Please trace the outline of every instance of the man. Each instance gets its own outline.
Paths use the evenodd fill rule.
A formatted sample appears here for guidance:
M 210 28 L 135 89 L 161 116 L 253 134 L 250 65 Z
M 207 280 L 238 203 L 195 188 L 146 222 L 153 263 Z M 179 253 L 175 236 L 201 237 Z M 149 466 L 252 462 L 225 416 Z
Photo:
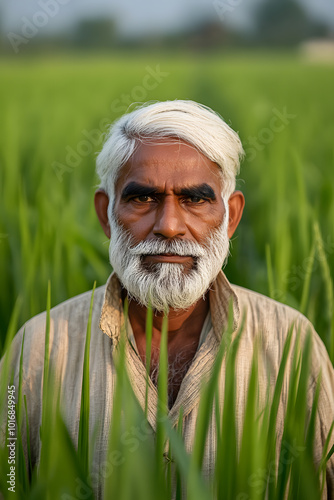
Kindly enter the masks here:
M 318 408 L 315 442 L 315 460 L 319 461 L 333 417 L 334 401 L 334 379 L 333 370 L 324 346 L 307 319 L 296 311 L 256 293 L 230 284 L 221 269 L 228 256 L 230 239 L 238 226 L 244 207 L 244 197 L 240 191 L 235 191 L 235 179 L 243 151 L 238 135 L 212 110 L 193 102 L 175 100 L 143 106 L 120 118 L 113 126 L 97 161 L 97 171 L 102 182 L 95 195 L 95 208 L 102 227 L 110 242 L 110 261 L 114 270 L 105 287 L 96 289 L 92 317 L 92 336 L 90 352 L 91 429 L 99 423 L 94 459 L 97 475 L 107 449 L 106 430 L 110 424 L 112 399 L 116 378 L 113 355 L 118 346 L 124 321 L 123 308 L 125 297 L 129 299 L 128 341 L 125 353 L 131 384 L 141 406 L 145 406 L 146 370 L 146 341 L 145 326 L 148 306 L 153 307 L 152 353 L 148 399 L 148 422 L 155 430 L 157 407 L 157 379 L 162 321 L 165 313 L 168 317 L 168 404 L 170 421 L 175 426 L 181 406 L 183 410 L 183 430 L 186 446 L 190 450 L 194 434 L 202 378 L 210 375 L 227 324 L 229 305 L 233 307 L 234 333 L 239 328 L 243 314 L 245 321 L 237 358 L 238 394 L 247 394 L 247 386 L 255 340 L 260 334 L 262 341 L 263 381 L 269 369 L 270 380 L 276 380 L 285 340 L 290 326 L 294 325 L 294 332 L 300 331 L 302 343 L 308 330 L 312 331 L 312 375 L 315 379 L 322 368 L 322 382 Z M 91 293 L 86 293 L 56 306 L 51 313 L 50 338 L 51 362 L 64 389 L 63 400 L 68 426 L 72 437 L 77 443 L 81 395 L 81 377 L 84 353 L 85 336 Z M 36 464 L 40 451 L 40 444 L 37 430 L 40 422 L 43 364 L 35 361 L 44 357 L 45 313 L 32 319 L 26 324 L 23 357 L 24 376 L 22 393 L 27 395 L 32 461 Z M 211 475 L 215 456 L 215 430 L 212 426 L 204 457 L 204 474 Z M 23 328 L 13 342 L 13 363 L 17 382 Z M 330 462 L 324 496 L 332 491 L 334 483 L 334 469 Z M 277 428 L 278 440 L 282 438 L 283 411 L 280 407 Z M 246 396 L 237 397 L 237 415 L 242 415 Z M 287 366 L 288 375 L 291 368 L 291 359 Z M 283 400 L 289 390 L 285 386 Z

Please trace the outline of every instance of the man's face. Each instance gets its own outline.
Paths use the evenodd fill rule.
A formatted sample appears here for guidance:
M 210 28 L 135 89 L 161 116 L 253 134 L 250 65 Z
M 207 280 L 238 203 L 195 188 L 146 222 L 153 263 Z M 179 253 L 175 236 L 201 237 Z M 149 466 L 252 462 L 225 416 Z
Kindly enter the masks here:
M 119 223 L 130 232 L 136 243 L 146 240 L 179 238 L 200 243 L 204 241 L 212 231 L 220 226 L 224 218 L 225 208 L 221 196 L 222 186 L 218 166 L 192 147 L 183 142 L 170 140 L 163 142 L 140 145 L 134 154 L 121 170 L 116 186 L 116 196 L 114 208 L 114 213 Z M 157 256 L 153 258 L 147 258 L 144 262 L 166 262 L 170 260 L 165 257 Z M 192 265 L 191 259 L 182 262 Z
M 222 182 L 218 166 L 185 142 L 169 139 L 140 145 L 132 157 L 122 168 L 116 184 L 116 194 L 113 215 L 110 221 L 111 229 L 110 260 L 121 281 L 130 294 L 146 306 L 150 303 L 156 310 L 165 310 L 169 308 L 187 308 L 204 295 L 221 268 L 228 254 L 229 242 L 227 234 L 228 220 L 225 204 L 221 196 Z

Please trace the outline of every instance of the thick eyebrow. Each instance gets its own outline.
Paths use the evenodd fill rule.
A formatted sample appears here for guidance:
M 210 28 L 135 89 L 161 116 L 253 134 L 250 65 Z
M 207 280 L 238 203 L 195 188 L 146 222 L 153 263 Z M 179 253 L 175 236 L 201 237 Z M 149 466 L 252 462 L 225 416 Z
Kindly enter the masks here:
M 191 186 L 174 191 L 177 195 L 207 199 L 214 201 L 216 200 L 216 196 L 212 188 L 208 184 L 204 183 L 203 184 Z M 121 195 L 121 199 L 125 199 L 131 196 L 150 196 L 158 194 L 162 194 L 159 189 L 148 185 L 140 184 L 136 182 L 132 181 L 124 188 Z
M 158 189 L 151 186 L 140 184 L 136 182 L 132 181 L 123 189 L 121 196 L 122 199 L 125 199 L 131 196 L 150 196 L 157 193 Z
M 216 196 L 213 190 L 208 184 L 204 183 L 203 184 L 187 187 L 189 188 L 182 188 L 179 193 L 183 196 L 193 197 L 205 199 L 209 199 L 213 201 L 217 200 L 216 199 Z

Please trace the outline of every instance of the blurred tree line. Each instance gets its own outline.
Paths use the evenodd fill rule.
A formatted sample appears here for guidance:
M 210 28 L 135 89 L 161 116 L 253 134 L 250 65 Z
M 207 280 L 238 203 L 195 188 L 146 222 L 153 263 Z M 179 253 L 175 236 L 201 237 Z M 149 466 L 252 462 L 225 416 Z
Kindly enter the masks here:
M 327 37 L 331 35 L 328 25 L 316 19 L 307 12 L 301 3 L 295 0 L 261 0 L 253 5 L 249 13 L 252 25 L 251 29 L 240 29 L 232 28 L 229 17 L 235 10 L 244 8 L 243 0 L 214 0 L 212 4 L 212 12 L 198 20 L 194 17 L 181 31 L 170 34 L 150 34 L 138 36 L 121 36 L 118 32 L 117 20 L 106 17 L 87 18 L 79 19 L 72 28 L 60 34 L 51 36 L 44 30 L 36 30 L 37 34 L 29 39 L 29 51 L 59 50 L 72 48 L 76 50 L 116 49 L 127 48 L 133 49 L 140 48 L 181 48 L 199 50 L 224 47 L 292 47 L 312 37 Z M 12 52 L 12 43 L 10 37 L 22 36 L 19 25 L 14 34 L 5 33 L 0 21 L 1 40 L 0 45 L 2 52 Z

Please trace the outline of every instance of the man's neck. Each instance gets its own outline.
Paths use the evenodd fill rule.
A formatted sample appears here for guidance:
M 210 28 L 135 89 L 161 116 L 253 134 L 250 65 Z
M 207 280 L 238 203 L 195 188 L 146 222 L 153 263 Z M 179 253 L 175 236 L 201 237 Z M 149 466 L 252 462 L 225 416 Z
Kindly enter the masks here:
M 186 310 L 181 310 L 169 309 L 168 316 L 168 348 L 176 344 L 181 346 L 196 341 L 198 342 L 204 322 L 209 310 L 209 300 L 208 293 L 204 301 L 202 298 Z M 133 299 L 129 303 L 129 317 L 134 334 L 137 343 L 141 343 L 141 341 L 146 339 L 146 328 L 147 308 L 141 305 Z M 161 331 L 164 314 L 160 312 L 154 311 L 153 317 L 152 340 L 152 346 L 158 347 L 160 343 Z
M 191 364 L 196 352 L 200 336 L 204 322 L 209 310 L 209 298 L 207 295 L 206 300 L 201 299 L 186 310 L 177 310 L 170 309 L 168 315 L 168 403 L 170 409 L 173 406 L 183 379 Z M 129 304 L 129 316 L 137 347 L 142 362 L 146 365 L 146 324 L 147 308 L 140 305 L 136 301 L 132 300 Z M 163 313 L 154 312 L 153 319 L 150 369 L 150 377 L 156 386 L 159 369 L 159 359 L 162 323 L 163 319 Z

